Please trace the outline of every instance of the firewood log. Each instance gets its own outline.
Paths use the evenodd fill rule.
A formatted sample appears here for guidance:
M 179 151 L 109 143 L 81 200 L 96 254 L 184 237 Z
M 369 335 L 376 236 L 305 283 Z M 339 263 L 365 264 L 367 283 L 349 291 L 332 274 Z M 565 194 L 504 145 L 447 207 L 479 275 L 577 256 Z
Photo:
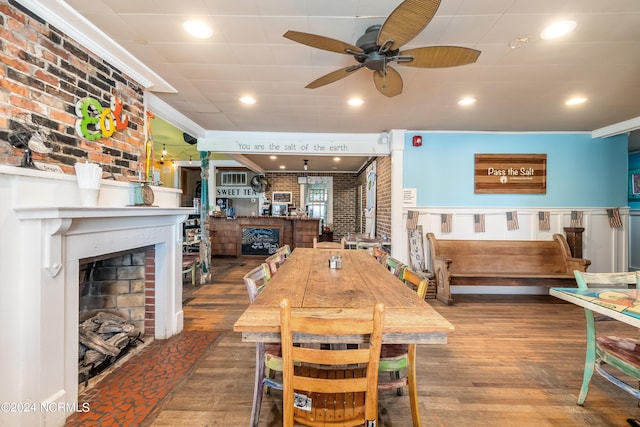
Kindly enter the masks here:
M 129 333 L 133 331 L 135 327 L 132 324 L 124 322 L 119 322 L 109 319 L 105 320 L 95 332 L 99 334 L 105 334 L 118 333 L 122 332 Z
M 88 350 L 85 354 L 82 363 L 83 365 L 88 367 L 95 366 L 103 362 L 108 356 L 95 350 Z
M 91 349 L 95 350 L 101 353 L 112 356 L 116 356 L 120 353 L 120 349 L 113 345 L 108 343 L 102 338 L 94 332 L 79 330 L 79 342 L 85 345 Z
M 129 337 L 127 333 L 123 332 L 116 334 L 109 338 L 106 342 L 119 348 L 120 349 L 124 348 L 129 342 Z

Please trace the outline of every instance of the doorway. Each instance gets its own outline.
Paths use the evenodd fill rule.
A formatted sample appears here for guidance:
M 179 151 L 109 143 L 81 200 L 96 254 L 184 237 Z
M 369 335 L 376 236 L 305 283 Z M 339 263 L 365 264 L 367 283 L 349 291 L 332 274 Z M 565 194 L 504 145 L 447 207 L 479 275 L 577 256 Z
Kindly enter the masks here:
M 182 190 L 181 201 L 181 206 L 188 207 L 194 206 L 194 199 L 201 197 L 201 191 L 202 183 L 200 167 L 180 167 L 180 189 Z

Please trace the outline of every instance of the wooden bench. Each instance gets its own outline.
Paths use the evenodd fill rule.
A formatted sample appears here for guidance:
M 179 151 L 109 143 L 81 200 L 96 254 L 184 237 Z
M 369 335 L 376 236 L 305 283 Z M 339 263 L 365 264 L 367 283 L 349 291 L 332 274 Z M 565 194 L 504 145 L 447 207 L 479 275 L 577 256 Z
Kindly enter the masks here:
M 573 258 L 565 237 L 560 234 L 554 234 L 553 239 L 548 241 L 539 240 L 521 241 L 499 240 L 449 240 L 437 239 L 433 233 L 427 233 L 433 270 L 437 284 L 436 298 L 449 306 L 452 302 L 450 289 L 451 285 L 480 286 L 506 285 L 511 286 L 523 285 L 538 286 L 576 286 L 573 270 L 586 271 L 591 262 L 581 258 Z

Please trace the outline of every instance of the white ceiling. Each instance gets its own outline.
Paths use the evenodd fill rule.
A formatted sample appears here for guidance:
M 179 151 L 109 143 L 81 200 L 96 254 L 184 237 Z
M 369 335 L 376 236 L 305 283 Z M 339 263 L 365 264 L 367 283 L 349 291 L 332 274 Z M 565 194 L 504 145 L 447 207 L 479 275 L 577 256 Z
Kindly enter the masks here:
M 482 50 L 477 63 L 454 68 L 423 69 L 393 65 L 404 80 L 404 93 L 389 99 L 379 93 L 373 85 L 372 71 L 363 69 L 341 80 L 317 89 L 304 89 L 309 82 L 325 74 L 355 63 L 353 57 L 305 46 L 281 37 L 288 30 L 314 33 L 354 44 L 368 26 L 382 23 L 401 0 L 180 0 L 66 0 L 67 3 L 175 88 L 177 93 L 154 93 L 205 130 L 296 132 L 378 132 L 391 129 L 465 131 L 590 131 L 640 116 L 640 0 L 443 0 L 431 24 L 403 48 L 438 45 L 455 45 Z M 546 25 L 560 18 L 569 18 L 578 22 L 575 31 L 561 40 L 545 41 L 537 36 Z M 194 18 L 206 21 L 213 29 L 214 35 L 205 41 L 192 39 L 182 29 L 183 21 Z M 577 94 L 588 98 L 588 103 L 569 108 L 563 102 Z M 457 105 L 458 99 L 468 95 L 477 97 L 477 103 L 468 109 Z M 520 49 L 511 49 L 507 44 L 520 36 L 530 40 Z M 257 97 L 257 103 L 248 107 L 237 101 L 243 94 Z M 349 107 L 345 101 L 354 95 L 365 99 L 360 108 Z

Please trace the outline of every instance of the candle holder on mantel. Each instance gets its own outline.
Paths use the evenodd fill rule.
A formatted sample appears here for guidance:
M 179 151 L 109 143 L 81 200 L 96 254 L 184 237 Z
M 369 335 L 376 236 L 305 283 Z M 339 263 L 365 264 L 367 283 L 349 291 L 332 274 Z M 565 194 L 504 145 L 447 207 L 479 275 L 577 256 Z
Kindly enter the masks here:
M 142 207 L 148 207 L 153 206 L 154 198 L 154 193 L 150 185 L 150 182 L 144 181 L 133 181 L 133 206 Z

